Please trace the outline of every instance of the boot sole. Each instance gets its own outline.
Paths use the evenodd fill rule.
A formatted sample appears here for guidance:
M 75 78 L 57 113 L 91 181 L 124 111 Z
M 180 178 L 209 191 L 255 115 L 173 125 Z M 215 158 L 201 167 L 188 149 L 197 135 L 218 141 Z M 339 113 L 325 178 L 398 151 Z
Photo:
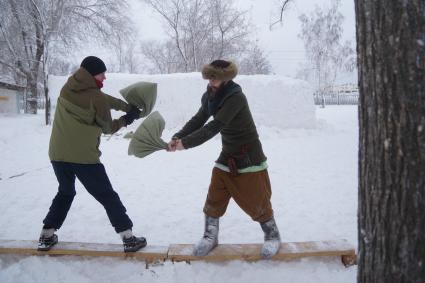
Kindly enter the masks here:
M 40 251 L 48 251 L 54 247 L 57 243 L 57 242 L 47 247 L 38 247 L 37 250 Z
M 48 251 L 54 247 L 58 242 L 58 238 L 56 235 L 56 241 L 52 244 L 50 246 L 42 247 L 38 247 L 37 250 L 40 251 Z

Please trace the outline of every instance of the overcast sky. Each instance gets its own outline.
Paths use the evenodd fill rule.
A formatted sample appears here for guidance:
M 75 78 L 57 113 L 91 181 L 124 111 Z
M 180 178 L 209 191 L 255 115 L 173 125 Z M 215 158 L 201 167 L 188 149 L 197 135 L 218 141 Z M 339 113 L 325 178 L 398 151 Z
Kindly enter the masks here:
M 298 37 L 301 26 L 298 16 L 304 13 L 309 14 L 314 10 L 316 5 L 323 7 L 330 6 L 331 0 L 293 0 L 284 15 L 283 25 L 275 25 L 272 30 L 269 29 L 270 23 L 274 21 L 279 15 L 279 4 L 283 1 L 279 0 L 236 0 L 236 6 L 249 11 L 249 16 L 255 28 L 254 37 L 258 39 L 259 45 L 263 48 L 271 63 L 274 72 L 278 74 L 285 75 L 294 76 L 298 68 L 305 60 L 303 43 Z M 157 14 L 149 9 L 147 5 L 143 4 L 141 0 L 130 0 L 133 14 L 133 18 L 137 24 L 140 39 L 159 39 L 163 38 L 163 31 L 161 21 Z M 355 47 L 355 23 L 354 0 L 341 0 L 341 6 L 340 11 L 345 17 L 343 25 L 344 31 L 343 40 L 351 40 Z

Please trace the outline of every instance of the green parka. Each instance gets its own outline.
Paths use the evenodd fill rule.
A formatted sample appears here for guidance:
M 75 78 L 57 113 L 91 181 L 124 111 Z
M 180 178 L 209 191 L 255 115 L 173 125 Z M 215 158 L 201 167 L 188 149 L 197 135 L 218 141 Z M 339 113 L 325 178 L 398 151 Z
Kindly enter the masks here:
M 112 120 L 110 109 L 112 109 L 128 112 L 131 108 L 126 102 L 103 93 L 97 86 L 94 77 L 88 72 L 84 68 L 80 68 L 69 78 L 61 90 L 56 107 L 49 147 L 49 156 L 52 161 L 59 161 L 83 164 L 93 164 L 100 163 L 100 158 L 101 153 L 99 149 L 100 139 L 101 133 L 111 134 L 117 131 L 126 124 L 123 118 Z

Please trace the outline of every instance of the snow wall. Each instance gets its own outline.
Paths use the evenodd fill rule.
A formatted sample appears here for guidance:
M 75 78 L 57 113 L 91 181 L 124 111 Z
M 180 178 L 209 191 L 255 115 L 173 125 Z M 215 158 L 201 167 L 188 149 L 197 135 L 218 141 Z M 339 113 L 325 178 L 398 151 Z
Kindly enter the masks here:
M 316 124 L 315 109 L 312 88 L 307 82 L 277 75 L 239 75 L 233 80 L 240 85 L 247 98 L 257 127 L 298 128 L 314 128 Z M 196 113 L 200 106 L 201 97 L 206 89 L 207 81 L 202 79 L 201 73 L 189 73 L 158 75 L 150 75 L 107 73 L 102 91 L 110 95 L 123 99 L 119 92 L 119 90 L 133 83 L 140 81 L 154 82 L 158 84 L 158 97 L 154 110 L 158 110 L 163 115 L 168 129 L 180 128 Z M 49 80 L 49 88 L 53 108 L 55 107 L 57 98 L 68 77 L 50 75 Z M 119 117 L 122 113 L 115 112 L 113 118 Z

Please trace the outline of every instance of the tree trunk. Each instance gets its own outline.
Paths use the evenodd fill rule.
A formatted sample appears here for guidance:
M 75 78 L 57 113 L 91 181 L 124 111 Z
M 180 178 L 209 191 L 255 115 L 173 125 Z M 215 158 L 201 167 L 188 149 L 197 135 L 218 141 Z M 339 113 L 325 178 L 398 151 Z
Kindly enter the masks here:
M 359 81 L 359 125 L 360 129 L 359 142 L 359 184 L 358 233 L 359 249 L 358 282 L 425 282 L 425 63 L 425 0 L 412 0 L 408 1 L 396 0 L 355 0 Z
M 37 114 L 37 88 L 37 81 L 28 77 L 27 78 L 26 101 L 25 106 L 26 104 L 26 109 L 25 113 L 32 114 Z
M 44 81 L 44 85 L 45 103 L 45 121 L 46 125 L 50 125 L 51 123 L 51 115 L 50 110 L 51 112 L 51 106 L 49 94 L 48 81 L 48 76 L 49 75 L 45 74 Z
M 43 63 L 42 68 L 43 66 L 43 85 L 44 89 L 45 105 L 45 121 L 46 125 L 50 125 L 51 123 L 51 106 L 49 94 L 48 80 L 49 80 L 48 70 L 49 50 L 49 45 L 47 41 L 46 43 L 43 47 Z

